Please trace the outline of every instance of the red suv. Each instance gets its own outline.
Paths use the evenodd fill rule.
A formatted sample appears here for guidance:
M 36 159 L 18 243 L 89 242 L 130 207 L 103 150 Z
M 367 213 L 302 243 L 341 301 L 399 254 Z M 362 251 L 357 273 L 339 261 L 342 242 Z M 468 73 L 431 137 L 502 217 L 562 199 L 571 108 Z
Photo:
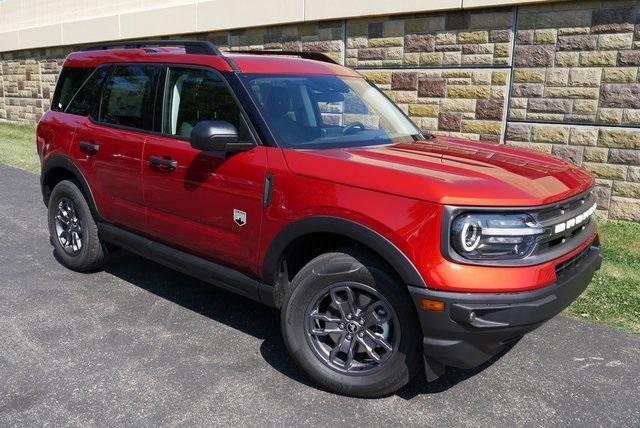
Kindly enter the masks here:
M 52 241 L 60 260 L 72 270 L 89 271 L 99 268 L 113 249 L 123 248 L 219 286 L 280 309 L 282 333 L 291 357 L 310 378 L 330 391 L 365 398 L 395 392 L 423 369 L 429 381 L 443 374 L 445 366 L 468 368 L 480 365 L 565 308 L 583 291 L 602 262 L 594 214 L 596 202 L 591 175 L 564 160 L 507 147 L 429 135 L 421 131 L 380 91 L 355 72 L 315 53 L 222 53 L 209 41 L 153 41 L 114 43 L 90 47 L 67 57 L 49 110 L 37 127 L 37 148 L 42 164 L 41 182 Z

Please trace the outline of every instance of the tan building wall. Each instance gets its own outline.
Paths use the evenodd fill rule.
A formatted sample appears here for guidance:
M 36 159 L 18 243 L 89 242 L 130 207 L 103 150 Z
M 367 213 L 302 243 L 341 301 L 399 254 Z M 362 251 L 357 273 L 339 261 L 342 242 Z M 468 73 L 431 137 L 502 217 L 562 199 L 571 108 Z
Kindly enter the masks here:
M 494 8 L 477 7 L 481 2 L 456 2 L 471 9 L 408 13 L 292 23 L 209 32 L 190 33 L 184 26 L 177 37 L 209 37 L 224 49 L 280 49 L 324 52 L 339 62 L 355 68 L 381 88 L 421 127 L 437 134 L 460 136 L 495 143 L 500 142 L 556 155 L 582 165 L 598 177 L 599 208 L 601 215 L 640 222 L 640 0 L 591 0 L 512 5 Z M 49 106 L 49 100 L 64 57 L 74 47 L 47 48 L 0 53 L 0 119 L 35 122 Z M 86 32 L 78 31 L 73 37 L 80 38 Z M 307 8 L 315 2 L 306 0 Z
M 224 30 L 268 25 L 391 14 L 410 13 L 483 7 L 493 5 L 506 5 L 522 3 L 542 3 L 550 0 L 349 0 L 240 0 L 233 2 L 225 0 L 103 0 L 99 1 L 73 0 L 6 0 L 0 3 L 0 51 L 6 51 L 94 42 L 98 41 Z

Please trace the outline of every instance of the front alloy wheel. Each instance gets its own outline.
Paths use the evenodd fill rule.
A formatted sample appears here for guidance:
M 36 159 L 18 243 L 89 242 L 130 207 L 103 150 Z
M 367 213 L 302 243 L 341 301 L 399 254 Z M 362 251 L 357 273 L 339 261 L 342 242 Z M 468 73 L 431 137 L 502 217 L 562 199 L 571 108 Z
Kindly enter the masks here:
M 356 375 L 364 375 L 383 369 L 397 348 L 400 332 L 396 314 L 387 300 L 373 288 L 362 284 L 347 282 L 335 284 L 320 292 L 308 307 L 305 326 L 308 340 L 316 356 L 329 367 L 341 373 Z

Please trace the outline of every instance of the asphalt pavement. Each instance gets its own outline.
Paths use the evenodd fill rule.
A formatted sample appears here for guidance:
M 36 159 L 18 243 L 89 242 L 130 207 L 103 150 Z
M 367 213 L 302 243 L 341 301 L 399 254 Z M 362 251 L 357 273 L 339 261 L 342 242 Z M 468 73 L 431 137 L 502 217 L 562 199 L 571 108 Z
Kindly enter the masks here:
M 449 370 L 445 377 L 429 385 L 420 378 L 393 396 L 374 400 L 345 398 L 321 391 L 308 382 L 289 360 L 279 330 L 278 312 L 125 252 L 118 252 L 103 271 L 83 275 L 63 268 L 54 257 L 46 229 L 46 214 L 35 175 L 0 165 L 0 426 L 207 426 L 211 425 L 262 426 L 338 425 L 377 426 L 441 425 L 446 426 L 640 426 L 640 336 L 634 335 L 559 316 L 518 343 L 511 351 L 474 371 Z

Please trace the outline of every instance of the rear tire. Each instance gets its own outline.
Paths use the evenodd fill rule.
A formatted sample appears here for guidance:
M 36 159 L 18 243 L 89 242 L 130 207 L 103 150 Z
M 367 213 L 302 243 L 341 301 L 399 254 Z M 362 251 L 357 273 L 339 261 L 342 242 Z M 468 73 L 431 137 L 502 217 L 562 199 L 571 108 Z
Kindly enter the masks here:
M 294 361 L 308 377 L 327 390 L 342 395 L 371 398 L 388 395 L 405 386 L 419 370 L 421 361 L 420 342 L 421 333 L 415 310 L 406 289 L 398 278 L 376 257 L 365 252 L 351 249 L 323 254 L 310 261 L 295 277 L 285 295 L 281 316 L 281 326 L 285 343 Z
M 96 224 L 86 200 L 78 185 L 74 181 L 63 180 L 54 187 L 49 200 L 48 209 L 48 221 L 50 240 L 59 259 L 66 267 L 79 272 L 85 272 L 97 269 L 103 265 L 107 256 L 106 248 L 99 238 Z

